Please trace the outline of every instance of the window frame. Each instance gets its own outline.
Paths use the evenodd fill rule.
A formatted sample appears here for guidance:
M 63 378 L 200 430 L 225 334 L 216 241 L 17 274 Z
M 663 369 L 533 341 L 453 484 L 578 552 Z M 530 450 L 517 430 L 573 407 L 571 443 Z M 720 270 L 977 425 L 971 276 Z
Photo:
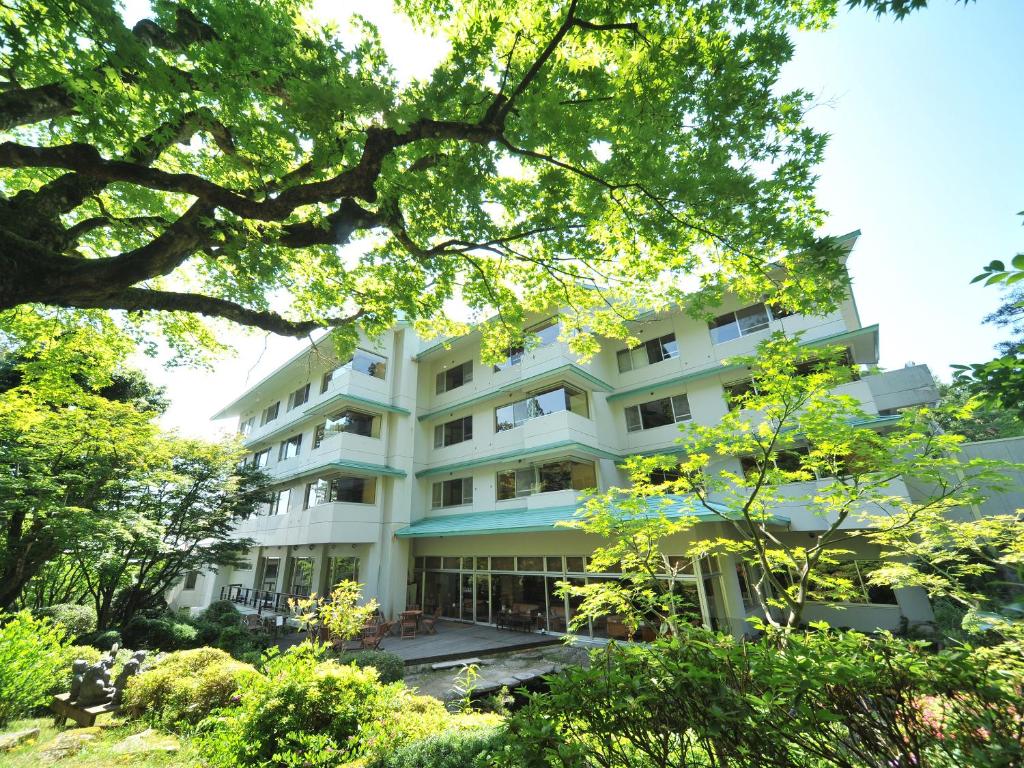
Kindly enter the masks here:
M 261 427 L 276 420 L 280 414 L 280 409 L 281 401 L 279 400 L 274 403 L 264 408 L 262 412 L 260 425 Z M 271 411 L 273 408 L 272 414 L 271 416 Z
M 653 338 L 640 344 L 617 351 L 616 356 L 617 366 L 619 373 L 625 373 L 647 367 L 671 359 L 679 358 L 679 345 L 674 331 Z
M 309 401 L 309 396 L 311 387 L 309 382 L 289 394 L 286 412 L 289 412 L 303 405 Z
M 687 392 L 675 395 L 669 396 L 624 407 L 627 432 L 631 433 L 673 425 L 692 420 L 692 410 L 689 404 Z M 668 401 L 668 409 L 672 415 L 672 420 L 661 424 L 653 424 L 649 426 L 644 423 L 644 407 Z M 685 402 L 685 412 L 681 404 L 676 401 Z
M 377 501 L 377 478 L 346 474 L 334 474 L 318 477 L 306 483 L 303 499 L 303 510 L 329 503 L 345 503 L 369 505 L 375 505 Z M 339 492 L 340 486 L 339 482 L 344 480 L 356 480 L 362 482 L 362 497 L 371 496 L 370 500 L 363 500 L 359 501 L 341 498 Z M 370 488 L 370 494 L 366 493 L 366 488 Z
M 386 380 L 389 363 L 388 358 L 375 352 L 361 348 L 356 348 L 351 358 L 347 364 L 352 371 L 374 378 L 381 380 Z M 370 360 L 365 370 L 358 366 L 357 361 L 362 356 Z M 380 374 L 376 373 L 379 367 Z
M 720 344 L 751 335 L 770 328 L 771 323 L 790 316 L 795 313 L 787 311 L 778 305 L 765 302 L 758 302 L 720 315 L 707 323 L 711 340 L 714 345 Z M 741 314 L 745 318 L 754 316 L 752 310 L 756 310 L 762 308 L 766 320 L 762 323 L 756 323 L 745 328 L 741 321 Z M 733 327 L 736 333 L 719 339 L 728 332 L 719 330 Z
M 578 492 L 598 485 L 598 471 L 596 461 L 584 461 L 574 458 L 565 458 L 527 466 L 496 471 L 495 497 L 497 501 L 507 501 L 538 494 L 572 490 Z M 569 465 L 568 470 L 569 483 L 567 487 L 544 489 L 543 471 L 560 465 Z M 585 485 L 581 483 L 581 487 L 576 488 L 574 466 L 588 467 L 592 473 L 593 485 Z M 512 479 L 512 495 L 502 495 L 502 487 L 508 484 L 503 481 L 503 477 Z M 525 487 L 520 488 L 520 477 L 526 477 Z
M 584 390 L 563 382 L 555 384 L 533 392 L 526 397 L 494 408 L 494 429 L 496 434 L 521 427 L 528 421 L 548 415 L 569 411 L 588 419 L 590 418 L 590 406 L 588 393 Z M 562 400 L 564 407 L 540 413 L 530 413 L 530 404 L 542 397 L 560 391 L 564 393 Z M 582 412 L 573 408 L 573 397 L 582 399 Z M 504 411 L 508 411 L 512 421 L 503 421 L 498 414 Z M 581 401 L 577 400 L 576 405 Z
M 435 377 L 435 395 L 443 394 L 459 388 L 473 381 L 473 360 L 471 359 L 457 365 L 438 372 Z M 458 384 L 449 384 L 449 378 L 456 372 L 460 372 L 461 380 Z
M 264 468 L 269 466 L 271 451 L 271 447 L 268 447 L 258 452 L 254 452 L 252 459 L 252 465 L 256 468 Z
M 298 433 L 280 442 L 278 460 L 280 462 L 300 455 L 302 446 L 302 433 Z M 289 449 L 294 444 L 295 453 L 288 453 Z
M 457 418 L 441 424 L 435 425 L 434 434 L 434 449 L 442 448 L 460 444 L 469 441 L 473 439 L 473 415 L 470 414 L 466 416 Z M 459 422 L 462 436 L 460 439 L 448 442 L 448 427 Z
M 431 509 L 437 509 L 450 508 L 469 505 L 473 503 L 473 476 L 454 478 L 438 481 L 432 484 L 431 495 Z M 460 483 L 459 497 L 459 503 L 445 503 L 447 485 Z

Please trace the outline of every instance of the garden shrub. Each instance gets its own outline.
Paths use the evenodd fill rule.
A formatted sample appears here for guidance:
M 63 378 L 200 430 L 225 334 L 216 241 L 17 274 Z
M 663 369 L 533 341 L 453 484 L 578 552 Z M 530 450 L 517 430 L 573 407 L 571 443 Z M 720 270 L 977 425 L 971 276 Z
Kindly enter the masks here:
M 493 757 L 504 741 L 503 729 L 493 726 L 484 727 L 452 729 L 401 745 L 380 755 L 377 759 L 367 762 L 366 768 L 486 768 L 492 764 Z
M 90 634 L 96 630 L 97 622 L 96 609 L 92 606 L 69 603 L 63 603 L 45 607 L 35 611 L 36 616 L 49 618 L 56 624 L 64 628 L 70 638 L 77 639 Z
M 379 683 L 376 671 L 324 661 L 315 650 L 303 645 L 267 661 L 264 673 L 242 689 L 233 708 L 207 720 L 200 726 L 197 744 L 209 766 L 247 766 L 334 765 L 361 752 L 359 728 L 369 722 L 402 687 L 396 685 L 384 686 Z
M 198 642 L 207 645 L 215 644 L 217 639 L 226 628 L 241 628 L 241 615 L 235 605 L 229 601 L 215 601 L 201 614 L 193 622 L 198 631 Z
M 265 646 L 265 642 L 253 635 L 253 633 L 241 626 L 236 625 L 222 628 L 214 641 L 213 645 L 227 652 L 237 659 L 248 660 L 254 653 L 258 660 L 261 651 Z
M 120 632 L 116 630 L 106 630 L 101 632 L 96 632 L 79 639 L 83 643 L 93 647 L 102 651 L 110 651 L 115 644 L 120 646 L 124 642 Z
M 388 683 L 400 681 L 404 678 L 405 670 L 405 663 L 401 657 L 392 652 L 376 650 L 362 650 L 343 653 L 339 655 L 338 660 L 341 664 L 354 664 L 360 668 L 371 667 L 377 670 L 381 683 Z
M 82 659 L 92 664 L 98 661 L 103 656 L 103 652 L 91 645 L 72 645 L 63 649 L 60 662 L 60 671 L 55 682 L 50 686 L 48 693 L 53 694 L 69 692 L 72 678 L 72 664 L 77 659 Z
M 131 679 L 126 688 L 124 699 L 124 709 L 129 716 L 143 717 L 154 725 L 175 729 L 197 723 L 214 710 L 229 704 L 242 686 L 256 678 L 258 674 L 252 666 L 236 660 L 222 650 L 210 648 L 199 648 L 171 653 L 156 661 L 151 668 Z
M 35 618 L 26 610 L 12 616 L 0 617 L 0 717 L 0 726 L 13 719 L 28 715 L 37 707 L 45 702 L 54 683 L 63 673 L 62 667 L 68 645 L 64 629 L 45 618 Z
M 198 630 L 191 624 L 172 617 L 149 618 L 138 616 L 127 623 L 122 629 L 122 635 L 125 643 L 130 647 L 152 650 L 174 651 L 195 647 L 198 642 Z
M 549 691 L 531 697 L 529 704 L 510 719 L 500 765 L 619 766 L 626 754 L 630 765 L 734 768 L 814 766 L 818 768 L 882 768 L 887 766 L 988 767 L 1019 765 L 1024 751 L 1024 658 L 1020 644 L 929 653 L 923 644 L 846 632 L 795 633 L 754 643 L 738 643 L 728 637 L 694 629 L 648 646 L 612 645 L 594 652 L 589 669 L 571 668 L 551 678 Z

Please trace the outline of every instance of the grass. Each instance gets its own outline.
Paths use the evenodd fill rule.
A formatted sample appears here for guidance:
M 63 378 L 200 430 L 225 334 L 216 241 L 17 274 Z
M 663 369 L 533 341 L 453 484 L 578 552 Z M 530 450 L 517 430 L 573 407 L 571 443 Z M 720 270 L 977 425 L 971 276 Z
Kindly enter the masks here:
M 121 753 L 114 751 L 114 747 L 126 738 L 147 729 L 145 725 L 137 722 L 126 723 L 108 718 L 97 721 L 102 726 L 96 738 L 86 743 L 79 753 L 62 758 L 53 764 L 62 768 L 106 768 L 110 766 L 130 766 L 134 768 L 199 768 L 201 764 L 198 758 L 192 751 L 187 740 L 181 739 L 181 748 L 177 753 L 150 752 Z M 40 733 L 38 737 L 19 746 L 9 752 L 0 754 L 0 764 L 6 768 L 38 768 L 43 762 L 43 753 L 52 746 L 58 734 L 69 729 L 58 729 L 54 727 L 52 718 L 47 717 L 14 721 L 2 729 L 3 734 L 39 727 Z

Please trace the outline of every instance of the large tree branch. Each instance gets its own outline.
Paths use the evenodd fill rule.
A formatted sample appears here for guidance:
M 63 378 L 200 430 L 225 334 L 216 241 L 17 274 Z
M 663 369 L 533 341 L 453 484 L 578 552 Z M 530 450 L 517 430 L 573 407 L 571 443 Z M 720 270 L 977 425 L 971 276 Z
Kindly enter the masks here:
M 75 298 L 68 302 L 50 301 L 59 305 L 120 310 L 131 312 L 160 311 L 173 311 L 197 313 L 210 317 L 226 319 L 244 325 L 255 327 L 281 335 L 303 337 L 320 328 L 345 326 L 354 322 L 364 315 L 364 310 L 360 309 L 348 316 L 323 318 L 318 320 L 296 321 L 290 320 L 272 311 L 255 310 L 224 299 L 197 294 L 134 288 L 128 288 L 114 295 L 94 298 Z

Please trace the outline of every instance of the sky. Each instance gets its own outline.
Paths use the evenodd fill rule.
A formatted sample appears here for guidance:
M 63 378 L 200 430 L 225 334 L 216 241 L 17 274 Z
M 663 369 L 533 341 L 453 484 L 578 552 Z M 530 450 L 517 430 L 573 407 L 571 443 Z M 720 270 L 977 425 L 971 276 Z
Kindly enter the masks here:
M 1024 90 L 1019 79 L 1024 68 L 1024 0 L 980 0 L 967 6 L 948 0 L 931 0 L 930 7 L 899 22 L 857 10 L 842 13 L 829 31 L 794 33 L 795 55 L 783 74 L 780 88 L 810 90 L 818 103 L 808 116 L 811 126 L 832 136 L 819 173 L 818 200 L 830 214 L 822 233 L 838 235 L 858 229 L 863 233 L 848 264 L 863 325 L 880 324 L 881 366 L 896 369 L 909 362 L 928 364 L 940 378 L 949 379 L 949 364 L 989 360 L 1002 333 L 981 320 L 1000 304 L 999 290 L 968 284 L 985 263 L 1024 251 L 1024 220 L 1015 214 L 1024 208 Z M 152 361 L 143 364 L 153 380 L 166 386 L 172 404 L 162 422 L 189 435 L 212 437 L 230 428 L 230 423 L 208 421 L 214 412 L 300 350 L 304 342 L 267 335 L 238 333 L 226 337 L 236 353 L 217 362 L 211 372 L 164 368 Z M 340 19 L 351 10 L 376 21 L 400 78 L 428 72 L 444 51 L 443 42 L 419 39 L 405 20 L 392 14 L 383 2 L 320 0 L 316 7 L 324 17 Z M 140 16 L 141 2 L 128 4 L 127 17 Z

